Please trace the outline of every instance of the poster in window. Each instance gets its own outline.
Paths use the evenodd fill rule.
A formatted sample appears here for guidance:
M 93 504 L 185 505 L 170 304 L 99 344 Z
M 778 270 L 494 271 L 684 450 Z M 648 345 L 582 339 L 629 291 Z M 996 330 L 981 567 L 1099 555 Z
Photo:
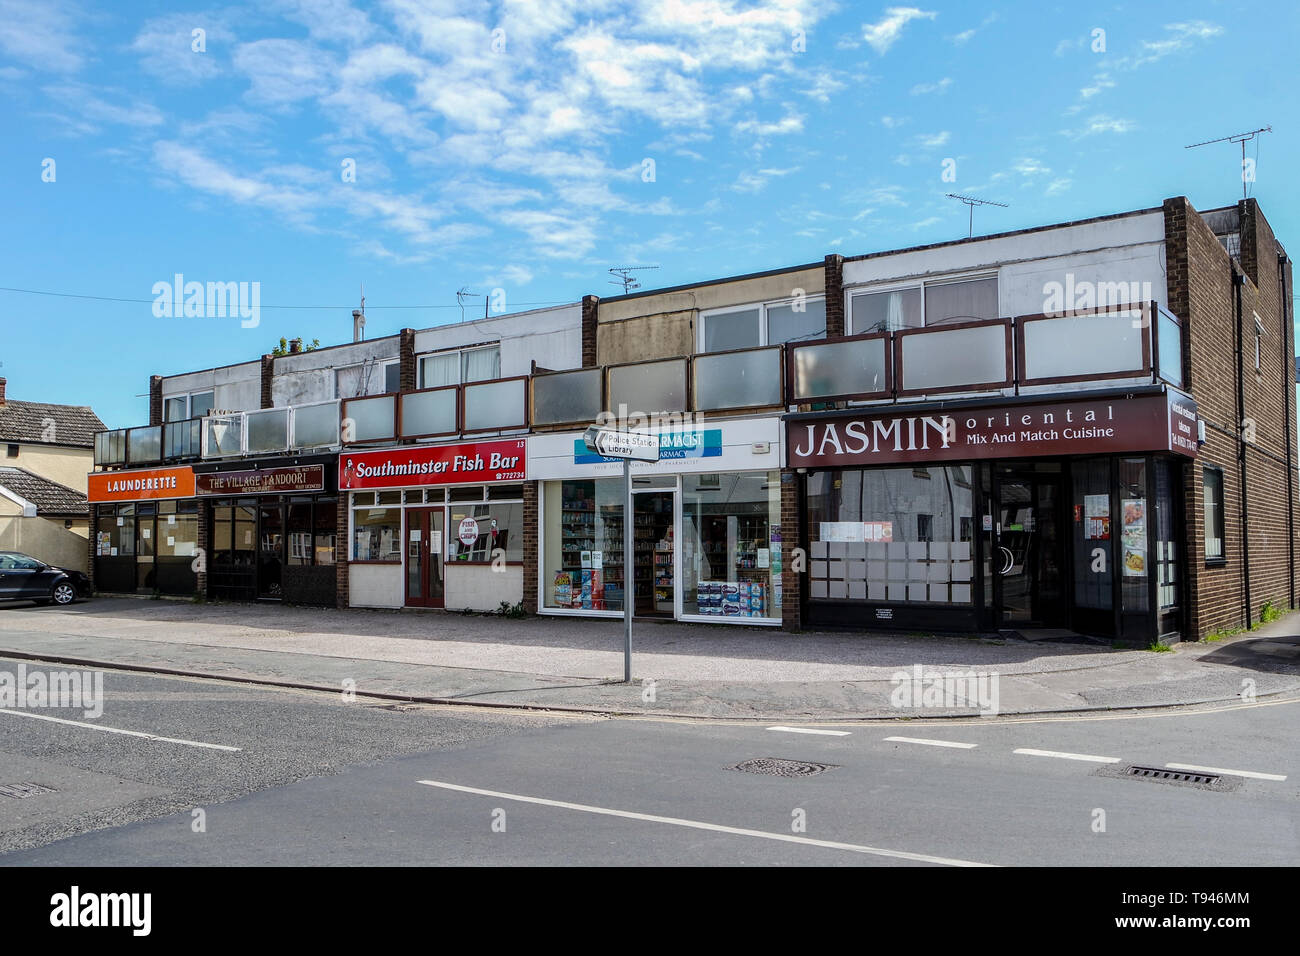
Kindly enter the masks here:
M 1090 540 L 1108 540 L 1110 536 L 1110 499 L 1108 494 L 1084 495 L 1085 527 L 1085 539 Z
M 1122 499 L 1122 514 L 1123 576 L 1128 577 L 1142 577 L 1146 576 L 1147 539 L 1146 528 L 1145 499 Z
M 864 540 L 868 542 L 893 542 L 892 521 L 874 521 L 872 522 L 864 522 Z

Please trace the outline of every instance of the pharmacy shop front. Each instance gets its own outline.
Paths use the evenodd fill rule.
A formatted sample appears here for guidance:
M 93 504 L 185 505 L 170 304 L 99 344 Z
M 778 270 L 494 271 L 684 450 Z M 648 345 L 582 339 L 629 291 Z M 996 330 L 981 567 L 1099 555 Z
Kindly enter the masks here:
M 538 482 L 538 611 L 556 615 L 621 616 L 629 587 L 636 617 L 772 625 L 781 624 L 781 429 L 778 417 L 704 421 L 693 427 L 658 430 L 661 461 L 632 463 L 633 556 L 624 555 L 623 522 L 626 514 L 621 461 L 589 453 L 580 432 L 529 436 L 528 477 Z
M 523 600 L 523 547 L 525 442 L 523 438 L 436 445 L 409 446 L 339 454 L 339 493 L 348 496 L 348 606 L 359 607 L 497 610 L 503 602 L 514 606 Z

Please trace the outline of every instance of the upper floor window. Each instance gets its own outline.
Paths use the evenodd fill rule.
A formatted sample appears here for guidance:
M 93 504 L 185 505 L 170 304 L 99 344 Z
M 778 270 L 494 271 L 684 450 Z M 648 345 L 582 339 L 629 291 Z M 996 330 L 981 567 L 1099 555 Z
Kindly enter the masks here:
M 435 353 L 423 356 L 419 359 L 420 385 L 422 389 L 494 380 L 501 377 L 500 345 Z
M 336 391 L 335 398 L 354 398 L 400 391 L 400 362 L 396 360 L 385 362 L 369 362 L 358 365 L 335 369 Z
M 983 276 L 956 280 L 936 281 L 879 291 L 850 292 L 851 333 L 882 332 L 999 318 L 997 276 Z
M 701 314 L 699 351 L 714 352 L 823 338 L 826 334 L 825 301 L 824 296 L 782 300 L 739 308 L 713 310 Z
M 164 420 L 170 422 L 205 416 L 211 412 L 214 406 L 214 391 L 209 391 L 167 397 L 164 402 Z

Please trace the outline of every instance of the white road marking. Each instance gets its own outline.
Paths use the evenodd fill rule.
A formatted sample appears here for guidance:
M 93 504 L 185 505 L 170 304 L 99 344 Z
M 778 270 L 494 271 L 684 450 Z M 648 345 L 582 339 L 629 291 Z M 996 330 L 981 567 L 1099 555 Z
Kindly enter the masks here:
M 931 746 L 961 749 L 976 749 L 977 744 L 922 738 L 899 736 L 884 737 L 885 741 L 909 743 Z
M 1259 772 L 1225 769 L 1178 763 L 1167 763 L 1166 768 L 1168 769 L 1236 776 L 1275 781 L 1285 781 L 1288 776 Z
M 810 838 L 787 834 L 733 827 L 678 818 L 660 816 L 489 790 L 430 780 L 418 780 L 422 785 L 471 794 L 628 819 L 730 834 L 841 850 L 885 857 L 960 867 L 990 867 L 996 865 L 963 860 Z
M 0 708 L 0 713 L 48 721 L 56 723 L 86 728 L 99 731 L 124 735 L 162 742 L 179 744 L 194 747 L 232 752 L 239 752 L 242 748 L 231 746 L 162 736 L 148 733 L 117 728 L 88 722 L 65 719 L 42 714 L 37 714 L 24 711 Z
M 1012 751 L 1017 754 L 1077 760 L 1100 763 L 1120 763 L 1120 758 L 1093 755 L 1051 751 L 1025 748 Z
M 774 726 L 766 728 L 771 731 L 818 735 L 837 736 L 850 736 L 852 732 L 809 728 L 778 726 Z

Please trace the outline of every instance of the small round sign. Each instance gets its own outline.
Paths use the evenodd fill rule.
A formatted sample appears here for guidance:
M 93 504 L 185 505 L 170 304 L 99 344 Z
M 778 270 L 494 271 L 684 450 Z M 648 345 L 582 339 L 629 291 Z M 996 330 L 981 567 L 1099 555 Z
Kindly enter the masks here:
M 459 523 L 458 536 L 460 541 L 468 548 L 472 548 L 479 536 L 479 530 L 477 521 L 472 517 L 466 517 Z

